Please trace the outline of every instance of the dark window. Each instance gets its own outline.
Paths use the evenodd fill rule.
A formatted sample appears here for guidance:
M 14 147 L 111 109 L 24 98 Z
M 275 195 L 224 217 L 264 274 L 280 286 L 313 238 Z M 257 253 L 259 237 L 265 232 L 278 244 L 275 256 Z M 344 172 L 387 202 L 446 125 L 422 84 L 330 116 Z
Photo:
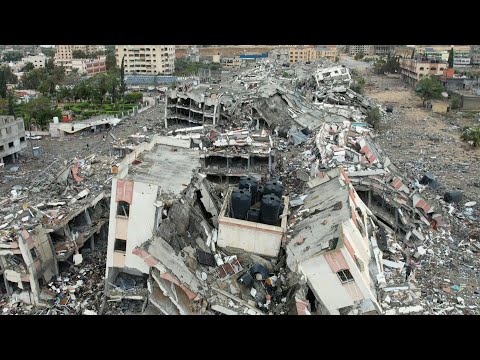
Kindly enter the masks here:
M 9 148 L 13 148 L 14 146 L 14 142 L 11 142 L 8 144 Z
M 436 68 L 435 67 L 431 67 L 430 70 L 436 70 Z
M 21 137 L 20 140 L 20 142 L 25 142 L 25 137 Z
M 120 201 L 117 206 L 117 215 L 121 216 L 125 216 L 128 217 L 129 215 L 129 205 L 127 202 L 121 201 Z
M 354 281 L 354 279 L 352 275 L 348 269 L 344 269 L 337 272 L 337 274 L 339 277 L 342 283 L 347 283 L 353 281 Z
M 121 239 L 115 239 L 114 251 L 120 251 L 125 252 L 126 250 L 126 241 Z
M 419 70 L 424 70 L 424 67 L 420 67 Z

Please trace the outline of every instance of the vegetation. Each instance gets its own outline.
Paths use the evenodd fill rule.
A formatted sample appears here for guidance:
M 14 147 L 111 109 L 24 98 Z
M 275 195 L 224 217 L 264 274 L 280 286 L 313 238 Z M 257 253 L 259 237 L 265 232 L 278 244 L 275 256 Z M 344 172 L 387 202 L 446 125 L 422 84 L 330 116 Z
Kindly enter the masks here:
M 375 128 L 378 128 L 381 118 L 381 114 L 378 108 L 379 107 L 371 107 L 367 112 L 366 117 L 366 121 Z
M 422 99 L 424 107 L 426 101 L 429 100 L 437 99 L 441 98 L 441 94 L 444 90 L 442 85 L 437 78 L 428 75 L 420 80 L 417 87 L 415 91 L 416 91 L 417 95 Z
M 48 97 L 44 96 L 40 96 L 37 98 L 32 100 L 27 103 L 22 107 L 20 112 L 15 113 L 16 116 L 23 116 L 25 123 L 27 129 L 31 123 L 35 123 L 43 127 L 52 121 L 52 118 L 56 116 L 61 118 L 61 110 L 55 106 L 52 105 Z
M 22 52 L 7 52 L 5 53 L 4 54 L 3 61 L 6 62 L 20 61 L 23 56 Z
M 386 59 L 381 58 L 374 62 L 374 72 L 377 74 L 391 73 L 395 73 L 400 71 L 400 60 L 399 56 L 392 56 L 388 54 Z
M 47 57 L 53 57 L 55 52 L 54 48 L 46 47 L 41 47 L 41 52 Z
M 413 48 L 412 51 L 411 55 L 411 59 L 414 59 L 415 53 L 415 48 Z
M 14 84 L 18 81 L 16 77 L 8 66 L 1 66 L 0 69 L 0 98 L 6 98 L 7 94 L 7 84 Z
M 75 59 L 87 59 L 93 57 L 89 54 L 88 54 L 81 50 L 75 50 L 73 51 L 72 52 L 72 57 Z
M 350 71 L 352 78 L 352 82 L 350 86 L 350 89 L 362 95 L 365 84 L 365 79 L 361 76 L 357 70 L 353 69 Z
M 450 68 L 453 68 L 454 55 L 454 51 L 453 46 L 449 52 L 448 63 Z
M 221 64 L 215 63 L 210 63 L 206 64 L 201 62 L 192 62 L 185 59 L 179 59 L 175 61 L 175 70 L 174 75 L 179 76 L 186 76 L 195 75 L 202 69 L 218 70 L 221 69 Z
M 451 99 L 451 108 L 452 110 L 457 109 L 459 109 L 461 104 L 461 97 L 458 95 L 453 95 Z
M 364 56 L 365 55 L 361 52 L 357 53 L 354 57 L 355 60 L 361 60 Z
M 463 132 L 461 137 L 463 141 L 471 142 L 474 147 L 476 147 L 480 146 L 480 126 L 476 126 L 478 127 L 471 127 L 465 128 Z

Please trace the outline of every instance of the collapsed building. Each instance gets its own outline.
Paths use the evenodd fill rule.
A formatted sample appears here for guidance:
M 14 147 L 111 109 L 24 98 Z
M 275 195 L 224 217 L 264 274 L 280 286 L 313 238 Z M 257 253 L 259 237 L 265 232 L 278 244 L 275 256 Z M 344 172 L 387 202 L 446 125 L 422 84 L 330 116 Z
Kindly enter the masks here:
M 108 222 L 107 218 L 109 191 L 107 187 L 92 184 L 92 168 L 97 166 L 93 157 L 86 159 L 77 159 L 65 164 L 53 163 L 38 176 L 30 180 L 30 186 L 26 187 L 18 185 L 11 191 L 11 197 L 0 200 L 3 223 L 0 226 L 0 261 L 2 265 L 5 288 L 8 295 L 19 299 L 25 303 L 44 307 L 50 302 L 56 301 L 58 293 L 51 280 L 59 275 L 63 265 L 73 264 L 77 265 L 82 262 L 81 250 L 86 243 L 90 249 L 94 249 L 96 239 L 106 238 Z
M 279 80 L 273 75 L 277 69 L 267 62 L 234 74 L 226 81 L 216 85 L 186 84 L 167 92 L 161 132 L 153 136 L 137 134 L 114 142 L 111 154 L 114 158 L 102 164 L 109 176 L 101 186 L 96 183 L 87 193 L 77 178 L 94 165 L 93 159 L 76 160 L 57 174 L 69 186 L 60 199 L 51 196 L 45 206 L 22 205 L 23 188 L 4 201 L 16 205 L 4 213 L 17 214 L 3 229 L 8 229 L 10 239 L 3 239 L 19 260 L 11 262 L 10 253 L 3 252 L 0 263 L 9 280 L 44 296 L 40 285 L 58 273 L 62 261 L 81 261 L 79 248 L 98 236 L 104 236 L 109 225 L 103 302 L 138 301 L 145 313 L 177 315 L 194 314 L 262 315 L 269 314 L 366 314 L 419 313 L 423 306 L 393 308 L 394 298 L 405 289 L 412 298 L 417 296 L 413 284 L 404 279 L 407 264 L 423 261 L 428 251 L 425 246 L 449 231 L 444 212 L 420 195 L 426 186 L 435 186 L 428 178 L 423 184 L 402 174 L 375 144 L 372 129 L 364 122 L 366 112 L 377 104 L 348 89 L 351 79 L 348 69 L 323 61 L 310 67 L 300 64 L 292 66 L 293 77 Z M 23 219 L 29 212 L 36 213 L 34 226 L 22 228 Z

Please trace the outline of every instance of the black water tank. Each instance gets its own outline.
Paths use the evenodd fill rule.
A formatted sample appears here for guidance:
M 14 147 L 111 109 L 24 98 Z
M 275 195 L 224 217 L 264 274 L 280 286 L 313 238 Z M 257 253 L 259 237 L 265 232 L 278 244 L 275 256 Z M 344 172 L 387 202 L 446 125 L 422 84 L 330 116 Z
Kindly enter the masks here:
M 260 218 L 260 210 L 258 209 L 249 209 L 247 213 L 247 220 L 253 222 L 259 222 Z
M 280 198 L 282 197 L 284 188 L 282 184 L 278 181 L 268 181 L 264 187 L 264 190 L 263 195 L 273 194 Z
M 239 185 L 239 189 L 250 189 L 252 195 L 251 198 L 251 204 L 253 204 L 256 202 L 257 194 L 257 181 L 254 177 L 250 176 L 245 176 L 240 178 Z
M 260 222 L 265 224 L 276 225 L 278 221 L 280 213 L 281 200 L 277 196 L 273 194 L 263 195 L 261 202 L 260 213 Z
M 264 187 L 265 186 L 261 185 L 257 187 L 257 196 L 258 200 L 261 200 L 262 196 L 263 198 L 264 192 Z
M 449 191 L 444 194 L 444 200 L 448 203 L 460 203 L 463 197 L 463 193 L 460 191 Z
M 247 212 L 250 208 L 251 202 L 251 191 L 244 189 L 236 189 L 232 192 L 231 199 L 230 216 L 234 218 L 239 219 L 245 220 Z

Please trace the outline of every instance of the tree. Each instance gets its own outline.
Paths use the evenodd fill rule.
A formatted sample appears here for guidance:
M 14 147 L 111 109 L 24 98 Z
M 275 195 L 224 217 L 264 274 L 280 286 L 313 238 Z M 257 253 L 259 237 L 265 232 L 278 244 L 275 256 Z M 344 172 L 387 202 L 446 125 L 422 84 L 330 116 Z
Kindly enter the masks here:
M 380 112 L 378 108 L 379 107 L 373 107 L 369 109 L 368 108 L 366 115 L 366 121 L 375 128 L 377 128 L 380 122 L 381 116 Z
M 21 70 L 21 72 L 26 72 L 30 71 L 34 69 L 34 65 L 30 62 L 26 64 Z
M 25 118 L 28 124 L 33 118 L 41 126 L 45 126 L 56 116 L 61 118 L 61 110 L 53 106 L 48 98 L 44 96 L 40 96 L 37 98 L 32 100 L 26 104 L 25 109 Z
M 412 51 L 411 55 L 411 59 L 414 59 L 415 52 L 415 48 L 413 48 Z
M 8 94 L 8 115 L 14 115 L 14 96 L 12 91 L 9 91 Z
M 55 52 L 54 49 L 54 48 L 41 47 L 41 51 L 45 56 L 49 57 L 53 57 Z
M 462 140 L 469 142 L 469 141 L 472 142 L 472 147 L 476 147 L 480 146 L 480 126 L 476 127 L 470 127 L 464 128 L 464 130 L 461 136 Z
M 88 54 L 81 50 L 75 50 L 73 51 L 72 52 L 72 57 L 75 59 L 85 59 L 90 57 L 89 54 Z
M 124 58 L 125 60 L 124 56 L 122 59 L 120 71 L 120 79 L 119 90 L 121 95 L 123 96 L 123 93 L 124 95 L 126 89 L 126 85 L 124 79 L 125 72 L 124 63 Z
M 7 83 L 4 72 L 0 70 L 0 98 L 5 98 L 7 93 Z
M 116 61 L 115 54 L 112 52 L 108 52 L 106 56 L 105 63 L 106 61 L 106 69 L 108 72 L 108 70 L 116 68 Z
M 21 59 L 23 56 L 21 52 L 6 52 L 8 53 L 4 54 L 3 60 L 6 62 L 12 62 L 21 60 Z
M 454 51 L 453 46 L 449 52 L 448 63 L 450 68 L 453 68 L 454 55 Z
M 416 91 L 417 95 L 422 99 L 424 107 L 427 100 L 437 99 L 441 98 L 441 94 L 444 90 L 442 84 L 434 77 L 428 75 L 420 80 L 417 87 L 415 91 Z
M 357 53 L 354 57 L 355 60 L 359 60 L 363 58 L 364 56 L 363 52 L 358 52 L 360 53 Z

